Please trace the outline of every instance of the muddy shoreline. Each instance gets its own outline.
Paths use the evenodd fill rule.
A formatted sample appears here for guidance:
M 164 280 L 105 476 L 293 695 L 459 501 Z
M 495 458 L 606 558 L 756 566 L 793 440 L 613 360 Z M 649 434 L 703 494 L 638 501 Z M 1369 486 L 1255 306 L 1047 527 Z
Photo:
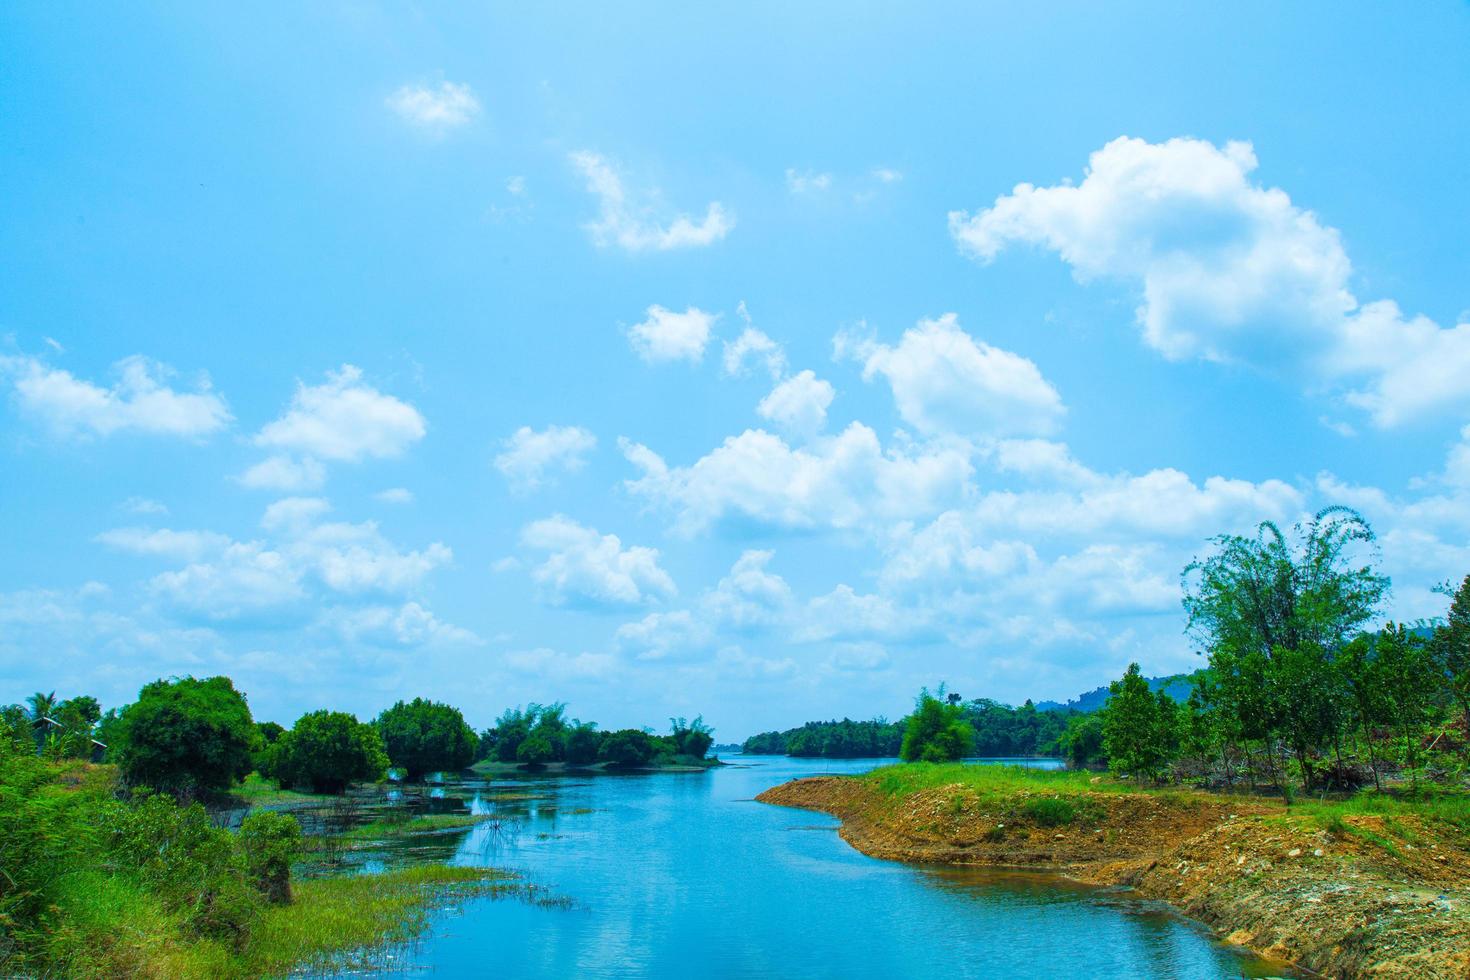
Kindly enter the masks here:
M 937 787 L 899 798 L 886 797 L 862 778 L 818 777 L 784 783 L 757 796 L 759 802 L 829 813 L 841 820 L 840 837 L 863 854 L 895 861 L 1049 870 L 1089 884 L 1131 887 L 1140 897 L 1161 901 L 1214 929 L 1223 940 L 1326 977 L 1465 980 L 1470 974 L 1470 842 L 1433 826 L 1414 825 L 1416 844 L 1387 850 L 1363 842 L 1376 836 L 1375 817 L 1352 816 L 1344 833 L 1330 833 L 1310 821 L 1294 819 L 1279 805 L 1264 800 L 1203 794 L 1095 793 L 1080 798 L 1086 816 L 1061 826 L 1046 826 L 1016 815 L 1045 793 L 1020 793 L 1003 805 L 966 797 L 963 786 Z

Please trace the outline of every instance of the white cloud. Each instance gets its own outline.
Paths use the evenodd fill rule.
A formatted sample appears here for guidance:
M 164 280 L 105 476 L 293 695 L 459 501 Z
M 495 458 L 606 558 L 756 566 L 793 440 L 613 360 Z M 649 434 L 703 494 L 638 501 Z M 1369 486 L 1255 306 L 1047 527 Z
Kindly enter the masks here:
M 846 584 L 839 584 L 831 592 L 810 600 L 798 626 L 798 637 L 807 642 L 861 639 L 886 636 L 896 633 L 899 628 L 899 613 L 890 598 L 874 594 L 860 594 Z
M 691 306 L 681 314 L 658 305 L 652 305 L 647 310 L 647 319 L 631 327 L 628 332 L 630 344 L 642 359 L 649 363 L 661 363 L 685 359 L 695 364 L 701 360 L 717 315 L 708 313 Z
M 483 641 L 471 631 L 444 622 L 419 603 L 411 601 L 399 606 L 371 606 L 354 609 L 334 609 L 323 624 L 335 628 L 348 643 L 363 642 L 386 648 L 401 648 L 431 646 L 457 646 L 480 645 Z
M 237 478 L 239 483 L 247 488 L 291 492 L 313 491 L 322 487 L 326 478 L 325 468 L 315 459 L 308 457 L 298 460 L 286 455 L 274 455 L 250 467 Z
M 586 464 L 586 455 L 595 448 L 597 440 L 591 432 L 581 427 L 552 425 L 539 432 L 524 426 L 503 442 L 504 450 L 494 458 L 494 464 L 515 491 L 523 493 L 531 492 L 555 480 L 555 473 L 574 473 Z
M 380 502 L 398 505 L 404 505 L 411 504 L 415 499 L 414 493 L 406 488 L 400 487 L 394 487 L 385 489 L 374 494 L 374 499 Z
M 128 498 L 119 505 L 121 509 L 129 513 L 146 516 L 165 515 L 169 512 L 167 506 L 159 502 L 146 498 L 134 496 Z
M 677 591 L 674 582 L 659 565 L 657 549 L 638 546 L 624 548 L 617 535 L 603 535 L 564 516 L 557 515 L 529 524 L 521 533 L 521 543 L 528 550 L 545 553 L 545 559 L 532 570 L 532 578 L 542 588 L 544 599 L 554 605 L 568 604 L 595 607 L 635 606 L 674 595 Z
M 109 530 L 97 536 L 96 541 L 115 549 L 139 555 L 189 561 L 197 560 L 207 555 L 219 552 L 231 543 L 227 536 L 208 531 L 159 529 L 127 527 Z
M 513 196 L 523 196 L 526 192 L 526 181 L 524 176 L 516 175 L 507 179 L 506 184 L 506 191 Z
M 150 581 L 150 589 L 187 617 L 215 621 L 296 618 L 304 617 L 303 605 L 308 594 L 302 583 L 302 572 L 284 555 L 258 542 L 231 543 L 214 561 L 193 563 L 177 571 L 161 573 Z
M 768 550 L 745 550 L 714 589 L 704 595 L 701 602 L 702 613 L 708 619 L 726 628 L 742 631 L 770 627 L 782 621 L 789 614 L 793 601 L 791 589 L 783 578 L 766 569 L 775 554 Z
M 1346 401 L 1369 412 L 1375 424 L 1385 428 L 1419 415 L 1470 405 L 1470 386 L 1461 382 L 1470 366 L 1470 323 L 1445 330 L 1425 317 L 1407 318 L 1391 300 L 1361 304 L 1348 285 L 1353 270 L 1336 229 L 1321 224 L 1314 214 L 1295 205 L 1284 191 L 1251 182 L 1257 161 L 1250 143 L 1228 142 L 1222 149 L 1199 139 L 1172 139 L 1158 145 L 1122 136 L 1091 155 L 1084 181 L 1045 187 L 1022 184 L 979 213 L 951 212 L 950 229 L 961 249 L 988 263 L 1013 242 L 1055 250 L 1081 281 L 1108 277 L 1135 284 L 1143 297 L 1136 316 L 1146 343 L 1168 357 L 1248 362 L 1345 386 Z
M 300 531 L 310 527 L 332 509 L 330 503 L 323 498 L 289 497 L 274 502 L 266 507 L 260 522 L 261 527 L 268 531 Z
M 0 356 L 0 377 L 8 377 L 14 388 L 14 397 L 21 410 L 61 437 L 103 437 L 127 432 L 201 439 L 224 428 L 232 419 L 223 399 L 211 391 L 207 378 L 198 381 L 193 392 L 173 390 L 167 383 L 173 372 L 163 365 L 137 354 L 116 362 L 113 369 L 118 379 L 107 389 L 27 356 Z
M 338 371 L 329 371 L 325 383 L 313 387 L 300 382 L 286 413 L 263 428 L 254 438 L 255 444 L 268 449 L 298 452 L 319 459 L 354 462 L 367 458 L 391 458 L 402 454 L 408 447 L 424 437 L 426 426 L 423 416 L 412 405 L 363 383 L 361 370 L 351 365 L 343 365 Z
M 824 380 L 817 379 L 811 370 L 804 370 L 796 375 L 781 382 L 758 404 L 757 411 L 760 416 L 769 420 L 790 435 L 805 439 L 815 436 L 825 427 L 827 411 L 834 397 L 834 390 L 831 384 Z
M 778 436 L 756 429 L 726 439 L 723 444 L 688 467 L 671 467 L 649 448 L 623 439 L 620 444 L 626 456 L 643 474 L 624 483 L 630 493 L 675 510 L 680 531 L 689 535 L 721 522 L 793 529 L 870 527 L 879 522 L 930 515 L 963 497 L 971 469 L 966 453 L 951 447 L 912 447 L 884 452 L 874 431 L 856 422 L 836 436 L 817 439 L 809 446 L 794 449 Z
M 946 314 L 935 320 L 923 320 L 905 333 L 896 347 L 842 334 L 833 342 L 837 355 L 851 355 L 861 362 L 866 381 L 880 373 L 890 385 L 901 418 L 925 434 L 955 434 L 970 438 L 989 436 L 1043 434 L 1053 431 L 1065 410 L 1059 395 L 1031 360 L 975 340 L 960 328 L 955 314 Z
M 641 660 L 666 660 L 704 651 L 712 643 L 713 635 L 708 626 L 686 609 L 667 612 L 654 612 L 637 621 L 621 624 L 615 632 L 614 640 L 619 649 L 633 653 Z
M 707 246 L 723 239 L 734 227 L 735 219 L 718 201 L 709 203 L 704 218 L 698 223 L 682 213 L 665 226 L 650 213 L 651 208 L 630 202 L 620 177 L 604 158 L 595 153 L 580 151 L 570 155 L 571 162 L 586 178 L 588 191 L 598 198 L 600 208 L 598 218 L 584 226 L 599 247 L 614 245 L 631 252 Z
M 481 111 L 479 101 L 468 84 L 445 81 L 435 88 L 419 84 L 404 85 L 386 98 L 386 105 L 404 120 L 427 129 L 440 132 L 461 126 L 472 120 Z
M 882 167 L 872 169 L 871 174 L 879 182 L 887 184 L 899 182 L 903 180 L 903 173 L 893 168 Z
M 725 374 L 732 377 L 742 376 L 746 372 L 746 359 L 762 361 L 772 380 L 778 380 L 785 373 L 786 361 L 784 352 L 780 345 L 759 329 L 747 326 L 734 341 L 725 341 L 723 351 L 723 369 Z
M 804 194 L 827 191 L 833 182 L 831 173 L 809 171 L 801 172 L 788 168 L 785 172 L 785 178 L 788 191 L 792 194 Z

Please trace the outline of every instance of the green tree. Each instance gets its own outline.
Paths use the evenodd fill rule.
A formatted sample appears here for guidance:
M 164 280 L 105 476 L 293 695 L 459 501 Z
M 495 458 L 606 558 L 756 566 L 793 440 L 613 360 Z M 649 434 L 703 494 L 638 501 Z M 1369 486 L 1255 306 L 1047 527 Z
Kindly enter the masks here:
M 302 851 L 302 836 L 298 822 L 287 814 L 271 811 L 257 811 L 246 816 L 240 826 L 237 843 L 243 859 L 246 873 L 267 901 L 273 904 L 289 904 L 292 899 L 290 880 L 291 865 Z
M 389 760 L 379 730 L 372 725 L 361 723 L 350 713 L 320 710 L 303 715 L 288 732 L 280 736 L 273 749 L 273 776 L 284 786 L 308 785 L 317 793 L 339 793 L 355 782 L 383 780 Z
M 225 676 L 202 679 L 190 677 L 155 681 L 142 688 L 138 700 L 123 712 L 118 733 L 117 757 L 126 780 L 132 784 L 157 788 L 179 795 L 225 790 L 250 771 L 258 735 L 245 699 Z
M 1111 698 L 1104 709 L 1103 738 L 1111 770 L 1140 779 L 1158 779 L 1168 760 L 1164 748 L 1163 725 L 1160 718 L 1160 703 L 1141 674 L 1137 663 L 1132 663 L 1121 679 L 1110 684 Z
M 970 752 L 976 733 L 965 718 L 965 711 L 959 704 L 949 702 L 942 684 L 936 697 L 924 688 L 917 699 L 915 711 L 909 716 L 900 750 L 900 756 L 904 761 L 945 762 L 958 760 Z
M 1436 630 L 1431 643 L 1431 652 L 1446 685 L 1448 693 L 1466 723 L 1470 725 L 1470 575 L 1467 575 L 1453 595 L 1444 626 Z
M 532 730 L 520 744 L 517 751 L 517 762 L 533 767 L 540 767 L 550 762 L 556 761 L 557 751 L 548 733 L 541 730 Z
M 1067 759 L 1071 766 L 1081 768 L 1096 764 L 1106 764 L 1108 760 L 1103 734 L 1103 716 L 1101 712 L 1074 715 L 1068 720 L 1067 727 L 1056 743 L 1060 751 Z
M 1294 749 L 1308 789 L 1313 785 L 1313 759 L 1327 743 L 1336 747 L 1343 728 L 1341 677 L 1333 662 L 1353 634 L 1374 616 L 1389 584 L 1372 566 L 1373 532 L 1361 515 L 1345 507 L 1328 507 L 1288 536 L 1270 521 L 1259 525 L 1255 536 L 1224 535 L 1214 539 L 1215 554 L 1187 565 L 1183 577 L 1189 632 L 1206 648 L 1222 706 L 1235 719 L 1241 738 L 1261 744 L 1273 779 L 1281 778 L 1275 755 L 1277 740 L 1284 740 Z
M 595 723 L 577 723 L 567 733 L 565 747 L 565 761 L 574 765 L 586 765 L 596 761 L 603 737 L 598 731 Z
M 655 750 L 654 741 L 648 733 L 637 729 L 625 729 L 612 732 L 606 735 L 599 751 L 599 758 L 613 766 L 622 767 L 636 767 L 646 765 L 653 757 Z
M 477 742 L 476 734 L 465 722 L 459 710 L 446 704 L 416 698 L 411 702 L 400 701 L 380 714 L 376 721 L 391 765 L 402 768 L 410 779 L 416 779 L 433 772 L 462 770 L 474 760 Z
M 670 718 L 671 737 L 675 745 L 675 754 L 687 756 L 702 760 L 713 743 L 713 729 L 703 722 L 702 716 L 698 716 L 691 723 L 682 718 Z

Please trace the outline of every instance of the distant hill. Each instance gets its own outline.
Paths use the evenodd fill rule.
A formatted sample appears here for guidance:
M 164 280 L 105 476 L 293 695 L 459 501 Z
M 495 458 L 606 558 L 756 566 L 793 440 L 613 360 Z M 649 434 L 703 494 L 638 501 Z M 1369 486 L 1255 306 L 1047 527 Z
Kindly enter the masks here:
M 1107 703 L 1111 696 L 1107 686 L 1101 686 L 1064 703 L 1052 701 L 1043 701 L 1035 703 L 1038 710 L 1055 712 L 1072 710 L 1082 712 L 1092 712 L 1101 708 Z M 1197 671 L 1189 674 L 1180 674 L 1149 678 L 1148 683 L 1152 691 L 1164 690 L 1167 695 L 1178 703 L 1187 700 L 1194 677 L 1201 672 Z

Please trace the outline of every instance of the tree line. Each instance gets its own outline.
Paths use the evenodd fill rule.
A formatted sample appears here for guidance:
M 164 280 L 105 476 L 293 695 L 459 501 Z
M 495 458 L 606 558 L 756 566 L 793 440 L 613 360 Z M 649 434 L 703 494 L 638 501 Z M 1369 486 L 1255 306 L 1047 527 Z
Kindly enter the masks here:
M 347 712 L 324 709 L 304 713 L 290 729 L 273 722 L 254 722 L 246 697 L 228 677 L 162 679 L 144 686 L 133 704 L 104 713 L 91 695 L 58 700 L 55 693 L 33 695 L 24 703 L 0 707 L 0 730 L 52 761 L 103 756 L 117 765 L 126 784 L 165 792 L 184 800 L 224 793 L 253 771 L 285 788 L 303 788 L 319 793 L 341 793 L 351 784 L 383 781 L 391 768 L 410 781 L 438 772 L 458 772 L 485 758 L 535 769 L 553 763 L 631 768 L 657 764 L 703 762 L 713 741 L 712 729 L 701 719 L 671 718 L 669 735 L 657 735 L 644 728 L 602 732 L 595 723 L 566 719 L 564 703 L 508 709 L 491 728 L 477 734 L 456 707 L 422 698 L 397 702 L 366 723 Z

